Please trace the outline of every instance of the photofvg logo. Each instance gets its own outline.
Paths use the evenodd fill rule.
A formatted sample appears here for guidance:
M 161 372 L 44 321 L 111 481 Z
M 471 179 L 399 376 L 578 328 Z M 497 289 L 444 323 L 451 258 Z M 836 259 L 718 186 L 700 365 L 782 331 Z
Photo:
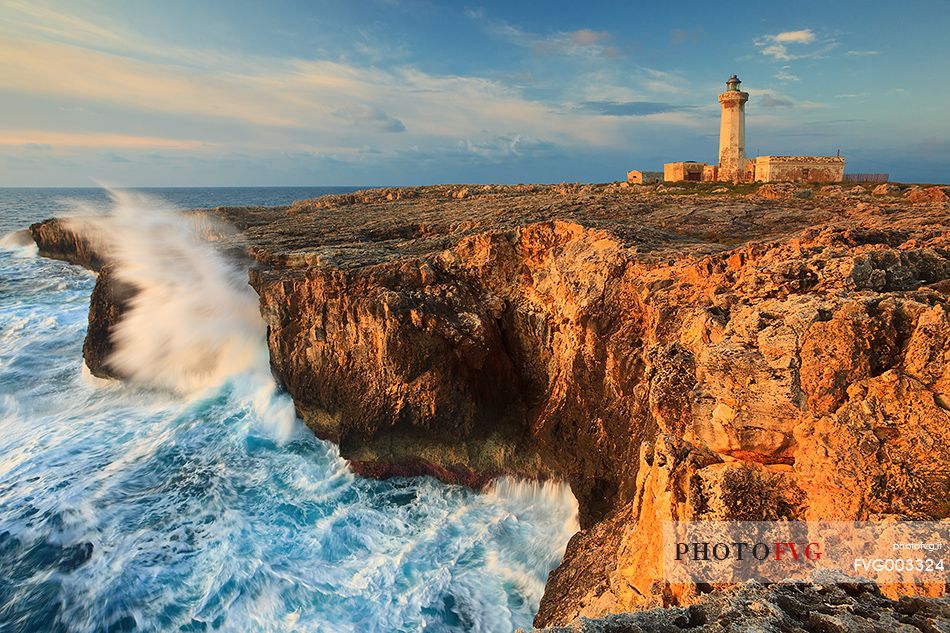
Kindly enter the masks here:
M 950 539 L 950 520 L 926 522 L 904 521 L 860 522 L 719 522 L 715 521 L 669 522 L 664 523 L 663 548 L 664 578 L 669 583 L 734 583 L 756 580 L 762 582 L 804 582 L 814 580 L 816 575 L 862 582 L 928 584 L 942 584 L 950 581 L 950 554 L 947 550 Z
M 795 542 L 790 541 L 780 542 L 750 542 L 736 541 L 731 543 L 721 542 L 676 542 L 676 560 L 707 561 L 711 560 L 722 561 L 733 559 L 741 561 L 751 558 L 760 561 L 776 561 L 781 562 L 789 558 L 797 562 L 810 561 L 817 561 L 821 559 L 820 543 L 803 541 Z

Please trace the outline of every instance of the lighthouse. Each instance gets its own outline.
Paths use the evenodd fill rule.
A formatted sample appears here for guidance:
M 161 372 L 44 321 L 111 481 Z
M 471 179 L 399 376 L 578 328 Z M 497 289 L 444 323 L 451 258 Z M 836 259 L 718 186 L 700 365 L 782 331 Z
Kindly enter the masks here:
M 745 170 L 745 105 L 749 97 L 748 93 L 740 91 L 739 87 L 741 82 L 735 74 L 726 83 L 727 89 L 717 97 L 722 109 L 721 114 L 718 180 L 737 182 L 743 179 Z
M 812 156 L 768 155 L 747 159 L 745 153 L 745 105 L 749 98 L 749 94 L 740 90 L 740 80 L 733 74 L 726 83 L 727 89 L 717 97 L 721 107 L 721 118 L 718 166 L 696 161 L 684 161 L 664 163 L 663 182 L 701 181 L 746 182 L 811 182 L 815 183 L 842 182 L 844 178 L 845 159 L 840 154 L 833 156 Z M 628 182 L 646 182 L 639 171 L 628 172 Z

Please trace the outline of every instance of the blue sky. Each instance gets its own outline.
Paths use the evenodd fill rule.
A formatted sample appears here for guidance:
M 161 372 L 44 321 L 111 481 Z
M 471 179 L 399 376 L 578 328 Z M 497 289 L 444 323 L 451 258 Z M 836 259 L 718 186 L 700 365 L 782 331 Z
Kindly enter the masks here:
M 832 154 L 841 149 L 852 172 L 884 171 L 901 180 L 950 182 L 950 3 L 945 0 L 890 2 L 616 2 L 433 2 L 418 0 L 164 2 L 0 0 L 0 186 L 81 186 L 101 182 L 131 186 L 410 184 L 444 182 L 541 182 L 618 180 L 627 169 L 658 169 L 669 160 L 716 161 L 719 110 L 715 99 L 728 75 L 737 73 L 752 96 L 747 107 L 747 154 Z

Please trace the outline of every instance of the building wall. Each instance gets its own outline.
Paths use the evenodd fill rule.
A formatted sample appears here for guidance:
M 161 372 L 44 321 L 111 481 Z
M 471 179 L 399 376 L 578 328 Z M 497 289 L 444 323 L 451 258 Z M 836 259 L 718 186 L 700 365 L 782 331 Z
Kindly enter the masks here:
M 627 182 L 633 184 L 648 184 L 662 182 L 664 179 L 664 173 L 655 171 L 646 171 L 632 170 L 627 172 Z
M 755 159 L 755 180 L 759 182 L 839 182 L 843 181 L 845 161 L 843 157 L 831 156 L 760 156 Z
M 703 181 L 703 176 L 704 168 L 707 167 L 706 163 L 701 163 L 689 161 L 666 163 L 664 167 L 663 177 L 665 182 L 696 181 Z
M 632 170 L 627 172 L 627 182 L 633 184 L 643 184 L 643 172 L 636 170 Z
M 627 172 L 627 182 L 633 184 L 647 184 L 660 182 L 664 180 L 664 172 L 631 170 Z
M 865 183 L 884 183 L 889 181 L 889 173 L 852 173 L 850 174 L 844 174 L 844 182 Z
M 742 179 L 743 182 L 754 182 L 756 179 L 756 161 L 753 159 L 746 159 L 744 169 L 743 171 L 744 175 Z

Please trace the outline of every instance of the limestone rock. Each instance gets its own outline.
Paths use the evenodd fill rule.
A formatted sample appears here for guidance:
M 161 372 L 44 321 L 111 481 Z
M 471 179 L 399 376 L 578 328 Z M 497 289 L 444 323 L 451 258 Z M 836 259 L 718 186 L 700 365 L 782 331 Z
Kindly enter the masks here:
M 757 190 L 756 195 L 761 198 L 766 199 L 785 199 L 795 197 L 796 187 L 789 183 L 768 183 L 763 185 Z
M 119 378 L 123 377 L 107 362 L 113 350 L 111 335 L 113 328 L 121 319 L 128 306 L 130 300 L 135 293 L 134 289 L 116 279 L 113 265 L 105 265 L 99 272 L 90 300 L 89 316 L 88 320 L 89 324 L 83 347 L 83 356 L 85 363 L 93 375 L 102 378 Z
M 675 517 L 747 519 L 865 518 L 882 515 L 946 516 L 950 479 L 938 463 L 950 446 L 950 416 L 937 403 L 945 386 L 942 370 L 922 359 L 943 358 L 950 333 L 943 318 L 946 294 L 926 288 L 950 279 L 944 217 L 845 205 L 830 198 L 777 198 L 765 204 L 730 199 L 726 206 L 706 212 L 712 200 L 681 194 L 657 208 L 630 211 L 628 198 L 563 186 L 522 197 L 490 192 L 476 208 L 481 226 L 455 215 L 462 234 L 406 232 L 398 254 L 364 264 L 367 254 L 325 247 L 320 266 L 269 267 L 253 275 L 269 325 L 273 366 L 313 429 L 340 442 L 342 453 L 361 464 L 409 462 L 451 480 L 466 480 L 453 472 L 502 472 L 567 479 L 580 501 L 583 532 L 575 537 L 560 568 L 553 573 L 536 622 L 540 625 L 659 605 L 688 604 L 700 598 L 696 591 L 660 587 L 656 544 L 664 520 Z M 725 221 L 733 224 L 743 217 L 745 244 L 694 248 L 682 235 L 701 243 Z M 880 453 L 881 436 L 895 441 L 895 452 Z M 894 436 L 894 419 L 909 431 Z
M 96 271 L 106 264 L 106 257 L 96 245 L 97 240 L 94 235 L 81 235 L 71 224 L 68 220 L 54 218 L 30 225 L 30 232 L 41 256 L 63 260 Z
M 612 615 L 597 619 L 578 619 L 568 625 L 543 629 L 549 633 L 679 633 L 685 630 L 701 633 L 719 633 L 755 631 L 782 631 L 790 633 L 810 633 L 816 631 L 847 633 L 898 631 L 909 633 L 950 630 L 950 600 L 917 597 L 892 600 L 885 597 L 871 585 L 843 584 L 778 585 L 769 587 L 753 583 L 747 583 L 730 590 L 707 595 L 688 608 L 655 609 L 638 613 Z
M 796 189 L 793 195 L 796 198 L 808 199 L 814 197 L 814 191 L 809 188 L 805 187 Z
M 929 187 L 925 188 L 914 188 L 909 191 L 907 195 L 908 200 L 913 203 L 945 203 L 950 201 L 950 197 L 944 187 Z
M 872 194 L 876 196 L 885 196 L 900 195 L 900 187 L 893 183 L 883 183 L 878 185 L 872 190 Z

